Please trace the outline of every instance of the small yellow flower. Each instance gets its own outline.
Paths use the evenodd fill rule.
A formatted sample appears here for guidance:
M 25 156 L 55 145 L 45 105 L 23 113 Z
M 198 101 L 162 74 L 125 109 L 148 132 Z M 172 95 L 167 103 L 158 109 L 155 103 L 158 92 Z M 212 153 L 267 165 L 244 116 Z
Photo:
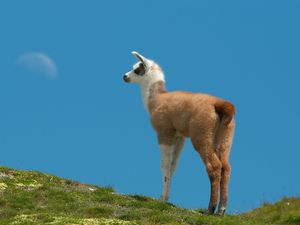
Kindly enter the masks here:
M 0 183 L 0 191 L 4 190 L 8 187 L 6 183 Z

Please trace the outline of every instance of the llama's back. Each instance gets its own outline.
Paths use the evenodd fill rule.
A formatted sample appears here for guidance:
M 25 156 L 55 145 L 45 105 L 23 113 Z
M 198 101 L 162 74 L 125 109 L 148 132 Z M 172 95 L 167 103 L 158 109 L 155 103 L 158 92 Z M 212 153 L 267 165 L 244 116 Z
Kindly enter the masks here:
M 185 136 L 189 137 L 191 132 L 196 129 L 198 133 L 211 132 L 216 126 L 219 120 L 215 108 L 216 103 L 223 100 L 216 97 L 209 95 L 200 93 L 182 92 L 169 92 L 161 94 L 157 99 L 156 104 L 156 109 L 152 115 L 155 124 L 155 118 L 159 119 L 158 122 L 163 120 L 168 122 L 168 126 L 173 126 L 178 132 Z

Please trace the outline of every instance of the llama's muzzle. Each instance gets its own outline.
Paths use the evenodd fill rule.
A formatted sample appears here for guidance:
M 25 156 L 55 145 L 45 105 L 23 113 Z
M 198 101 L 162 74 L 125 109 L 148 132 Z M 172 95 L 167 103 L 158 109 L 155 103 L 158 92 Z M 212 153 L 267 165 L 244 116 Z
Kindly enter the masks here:
M 123 79 L 126 83 L 130 82 L 130 77 L 126 75 L 125 76 L 124 74 Z

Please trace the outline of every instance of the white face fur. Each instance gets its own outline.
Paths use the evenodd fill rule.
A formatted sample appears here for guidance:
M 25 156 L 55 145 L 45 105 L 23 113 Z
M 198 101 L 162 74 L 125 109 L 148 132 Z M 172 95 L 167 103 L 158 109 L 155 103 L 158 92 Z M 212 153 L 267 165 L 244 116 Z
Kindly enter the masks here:
M 158 81 L 164 81 L 164 75 L 162 71 L 158 65 L 154 62 L 144 57 L 138 53 L 134 51 L 131 53 L 138 58 L 139 62 L 134 65 L 132 70 L 126 73 L 123 78 L 125 82 L 132 83 L 137 83 L 144 87 L 149 86 L 154 83 Z

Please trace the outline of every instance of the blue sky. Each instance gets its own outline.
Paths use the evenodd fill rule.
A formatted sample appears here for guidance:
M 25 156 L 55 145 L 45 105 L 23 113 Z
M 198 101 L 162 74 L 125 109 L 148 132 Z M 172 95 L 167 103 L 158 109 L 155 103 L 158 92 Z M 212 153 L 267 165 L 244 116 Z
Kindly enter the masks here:
M 167 89 L 209 93 L 229 100 L 235 104 L 237 109 L 236 121 L 237 127 L 231 156 L 232 170 L 229 194 L 229 211 L 233 213 L 249 210 L 266 201 L 274 202 L 284 196 L 300 196 L 299 164 L 300 152 L 299 146 L 300 108 L 299 102 L 300 60 L 299 1 L 265 1 L 261 0 L 245 1 L 136 1 L 107 1 L 3 0 L 0 4 L 0 133 L 1 165 L 22 169 L 37 170 L 93 184 L 112 186 L 120 193 L 140 194 L 159 197 L 161 190 L 160 158 L 156 138 L 143 107 L 138 86 L 124 84 L 121 76 L 130 69 L 136 59 L 129 52 L 136 50 L 159 63 L 166 73 Z M 203 163 L 188 140 L 172 182 L 170 202 L 189 208 L 206 208 L 209 197 L 209 183 Z M 20 56 L 37 53 L 47 58 L 32 60 L 28 58 L 20 64 Z

